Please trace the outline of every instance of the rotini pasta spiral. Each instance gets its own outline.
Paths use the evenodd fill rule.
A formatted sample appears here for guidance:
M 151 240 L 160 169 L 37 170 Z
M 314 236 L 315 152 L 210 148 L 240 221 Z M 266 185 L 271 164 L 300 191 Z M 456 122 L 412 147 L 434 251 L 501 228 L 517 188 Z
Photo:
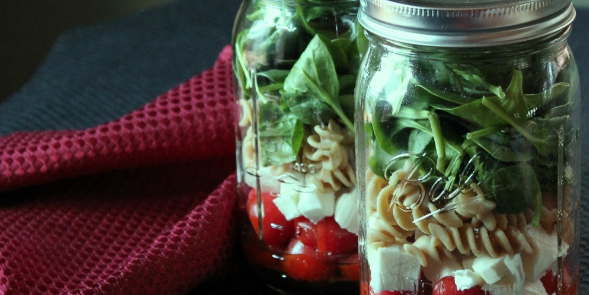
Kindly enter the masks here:
M 384 220 L 375 212 L 368 217 L 369 221 L 368 230 L 368 240 L 370 243 L 377 242 L 381 242 L 388 245 L 403 243 L 407 243 L 406 242 L 407 237 L 412 236 L 414 232 L 410 231 L 406 231 L 397 225 L 392 225 Z
M 306 179 L 307 183 L 313 184 L 319 190 L 325 192 L 338 191 L 345 187 L 350 188 L 356 186 L 356 181 L 355 170 L 351 163 L 354 162 L 352 150 L 354 141 L 353 136 L 347 129 L 342 129 L 335 121 L 331 120 L 327 126 L 315 126 L 314 133 L 307 138 L 307 143 L 303 149 L 303 156 L 318 169 L 316 173 L 307 174 Z
M 443 208 L 438 208 L 426 198 L 422 198 L 420 188 L 411 181 L 415 176 L 407 177 L 411 165 L 406 164 L 403 168 L 393 172 L 387 184 L 375 177 L 369 177 L 368 190 L 369 198 L 373 198 L 377 191 L 373 214 L 379 217 L 371 224 L 370 230 L 375 231 L 374 238 L 381 234 L 391 238 L 391 243 L 393 237 L 398 241 L 402 241 L 417 231 L 424 234 L 417 238 L 416 242 L 405 247 L 408 252 L 414 253 L 421 263 L 426 263 L 424 256 L 437 260 L 435 253 L 428 250 L 431 246 L 440 247 L 449 251 L 457 251 L 463 254 L 484 255 L 495 257 L 505 254 L 511 255 L 522 252 L 531 253 L 533 250 L 525 234 L 528 221 L 524 214 L 514 215 L 499 214 L 494 212 L 496 204 L 490 200 L 486 199 L 484 193 L 478 184 L 472 183 L 469 188 L 457 192 L 457 196 Z M 429 251 L 425 254 L 419 254 L 418 250 L 422 252 Z M 383 236 L 377 239 L 384 240 Z
M 277 185 L 274 177 L 288 173 L 292 171 L 291 165 L 288 164 L 278 165 L 267 167 L 256 167 L 255 135 L 251 126 L 246 130 L 246 135 L 243 140 L 242 151 L 242 164 L 245 171 L 246 172 L 245 179 L 246 184 L 251 187 L 255 187 L 255 182 L 254 177 L 257 176 L 262 177 L 262 182 L 268 183 L 272 182 L 274 187 Z M 275 176 L 271 179 L 266 179 L 262 176 Z
M 521 252 L 532 253 L 533 250 L 524 233 L 514 226 L 510 225 L 504 230 L 498 228 L 493 231 L 487 230 L 486 226 L 475 227 L 468 223 L 459 228 L 450 227 L 446 227 L 433 223 L 428 226 L 432 236 L 440 240 L 443 246 L 450 251 L 458 250 L 462 254 L 472 253 L 476 256 L 487 255 L 496 258 L 506 253 L 510 255 Z
M 254 115 L 253 114 L 253 107 L 252 102 L 253 100 L 249 99 L 251 100 L 239 99 L 239 104 L 241 108 L 241 115 L 239 123 L 238 123 L 240 127 L 246 127 L 252 124 Z
M 405 251 L 411 255 L 417 258 L 417 259 L 423 267 L 427 267 L 428 263 L 428 258 L 439 263 L 442 261 L 438 252 L 438 246 L 442 244 L 438 239 L 432 236 L 426 236 L 428 235 L 419 237 L 414 243 L 404 245 Z

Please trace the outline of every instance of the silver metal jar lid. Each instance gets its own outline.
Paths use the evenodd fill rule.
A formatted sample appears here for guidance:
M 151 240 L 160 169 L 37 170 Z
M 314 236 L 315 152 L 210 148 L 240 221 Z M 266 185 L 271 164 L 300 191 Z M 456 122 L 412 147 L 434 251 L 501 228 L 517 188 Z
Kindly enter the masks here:
M 412 44 L 447 47 L 477 47 L 510 44 L 529 40 L 545 36 L 565 28 L 571 24 L 575 17 L 575 12 L 571 0 L 361 0 L 361 8 L 359 12 L 359 21 L 367 30 L 385 38 Z

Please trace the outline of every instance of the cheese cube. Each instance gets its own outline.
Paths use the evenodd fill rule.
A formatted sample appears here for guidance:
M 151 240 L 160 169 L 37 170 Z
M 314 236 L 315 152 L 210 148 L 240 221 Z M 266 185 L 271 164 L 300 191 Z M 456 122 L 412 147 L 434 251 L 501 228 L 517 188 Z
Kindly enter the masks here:
M 297 185 L 293 184 L 282 183 L 280 187 L 280 192 L 277 198 L 273 200 L 274 203 L 287 220 L 291 220 L 298 217 L 302 215 L 298 208 L 299 198 L 299 190 L 297 189 Z
M 375 292 L 386 291 L 412 291 L 417 290 L 418 283 L 420 278 L 421 267 L 419 261 L 414 257 L 406 252 L 401 245 L 395 245 L 391 246 L 374 248 L 368 250 L 374 252 L 367 256 L 369 261 L 371 276 L 370 285 Z
M 493 274 L 493 278 L 500 277 L 497 281 L 490 283 L 485 276 L 481 275 L 485 281 L 490 285 L 483 286 L 483 290 L 487 291 L 491 294 L 515 294 L 513 295 L 523 294 L 524 284 L 525 280 L 523 266 L 520 254 L 517 254 L 512 256 L 504 256 L 496 258 L 489 258 L 487 257 L 483 259 L 478 258 L 474 261 L 473 266 L 474 270 L 480 274 L 479 270 L 481 269 L 481 263 L 492 263 L 493 267 L 485 268 L 485 275 L 488 275 L 491 269 L 495 271 Z
M 509 273 L 509 270 L 505 264 L 504 257 L 494 258 L 487 256 L 480 256 L 474 260 L 472 267 L 475 272 L 481 276 L 486 283 L 491 285 L 497 282 L 504 276 Z
M 299 193 L 298 209 L 301 213 L 301 214 L 307 218 L 312 222 L 316 224 L 321 220 L 326 217 L 334 215 L 335 201 L 335 196 L 333 192 L 325 193 L 317 191 L 311 192 L 306 192 L 304 191 Z
M 522 260 L 520 253 L 512 256 L 506 256 L 504 259 L 505 264 L 510 272 L 510 274 L 503 277 L 503 279 L 499 282 L 508 285 L 512 285 L 514 290 L 522 290 L 524 286 L 525 277 Z
M 526 229 L 533 251 L 531 254 L 523 253 L 522 258 L 526 280 L 532 282 L 539 280 L 548 268 L 556 261 L 558 254 L 558 249 L 557 234 L 555 230 L 552 234 L 549 234 L 541 228 L 529 226 Z
M 458 270 L 452 273 L 455 278 L 456 289 L 460 291 L 471 288 L 475 286 L 482 285 L 486 282 L 482 279 L 479 275 L 473 271 L 468 269 L 463 270 Z
M 339 224 L 341 228 L 348 230 L 348 231 L 357 235 L 359 233 L 358 212 L 358 202 L 357 191 L 353 190 L 352 192 L 346 193 L 339 197 L 337 201 L 336 201 L 334 217 L 335 221 Z

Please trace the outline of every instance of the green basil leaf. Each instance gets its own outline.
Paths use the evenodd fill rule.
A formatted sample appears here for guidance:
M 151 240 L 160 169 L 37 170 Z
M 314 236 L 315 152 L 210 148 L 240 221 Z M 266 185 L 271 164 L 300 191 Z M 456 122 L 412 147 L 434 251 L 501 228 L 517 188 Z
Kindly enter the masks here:
M 495 133 L 485 137 L 470 139 L 496 159 L 505 162 L 526 162 L 531 160 L 535 157 L 534 153 L 530 152 L 532 146 L 527 140 L 520 135 L 510 136 L 500 132 Z
M 532 110 L 540 108 L 543 106 L 548 104 L 561 95 L 569 88 L 569 83 L 557 83 L 553 85 L 547 90 L 541 93 L 524 95 L 525 104 L 529 110 Z
M 272 69 L 267 71 L 257 73 L 258 76 L 264 77 L 274 83 L 283 83 L 290 72 L 291 71 L 285 70 Z
M 322 41 L 320 37 L 316 36 L 309 44 L 298 60 L 285 80 L 284 85 L 284 91 L 292 95 L 305 95 L 313 97 L 328 105 L 346 125 L 350 130 L 354 130 L 353 124 L 344 112 L 339 102 L 339 81 L 335 66 L 326 44 Z
M 495 169 L 483 168 L 483 177 L 480 181 L 487 198 L 493 200 L 497 205 L 495 212 L 506 214 L 519 214 L 527 210 L 540 193 L 540 186 L 534 170 L 529 164 L 523 162 L 512 166 L 500 167 Z
M 507 124 L 503 119 L 494 113 L 488 110 L 489 109 L 482 104 L 482 99 L 478 99 L 469 103 L 467 103 L 457 107 L 448 107 L 446 106 L 433 104 L 432 107 L 438 110 L 448 113 L 465 120 L 471 123 L 473 123 L 482 127 L 487 127 L 499 125 L 503 125 Z
M 433 140 L 433 136 L 427 133 L 420 130 L 415 129 L 410 132 L 408 140 L 408 152 L 415 154 L 422 154 L 430 144 Z
M 326 104 L 319 99 L 311 95 L 298 94 L 294 94 L 283 92 L 281 98 L 286 104 L 292 113 L 294 115 L 305 124 L 310 125 L 316 125 L 327 124 L 330 119 L 337 118 L 337 114 Z
M 302 124 L 295 115 L 283 112 L 280 106 L 273 102 L 270 102 L 259 105 L 259 114 L 260 118 L 259 133 L 260 146 L 262 165 L 267 166 L 281 165 L 295 161 L 303 140 L 304 128 Z

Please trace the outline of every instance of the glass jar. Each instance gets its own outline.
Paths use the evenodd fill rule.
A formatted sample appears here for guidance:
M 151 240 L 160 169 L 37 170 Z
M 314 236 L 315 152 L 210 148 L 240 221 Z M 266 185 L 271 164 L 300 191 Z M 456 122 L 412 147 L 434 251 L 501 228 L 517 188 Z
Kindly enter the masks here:
M 424 0 L 385 1 L 381 0 L 362 0 L 359 18 L 369 40 L 368 50 L 360 70 L 356 95 L 357 169 L 360 194 L 360 235 L 363 295 L 420 294 L 424 295 L 465 294 L 515 295 L 522 294 L 577 294 L 579 278 L 579 207 L 581 182 L 580 147 L 581 103 L 577 68 L 567 41 L 575 14 L 571 1 L 531 0 L 494 1 Z M 457 289 L 468 293 L 455 293 Z
M 245 255 L 254 269 L 271 287 L 287 293 L 316 294 L 357 293 L 359 277 L 357 204 L 354 143 L 354 90 L 364 37 L 357 22 L 358 1 L 246 0 L 242 4 L 234 29 L 233 54 L 236 102 L 239 109 L 239 119 L 237 123 L 237 163 L 242 243 Z

